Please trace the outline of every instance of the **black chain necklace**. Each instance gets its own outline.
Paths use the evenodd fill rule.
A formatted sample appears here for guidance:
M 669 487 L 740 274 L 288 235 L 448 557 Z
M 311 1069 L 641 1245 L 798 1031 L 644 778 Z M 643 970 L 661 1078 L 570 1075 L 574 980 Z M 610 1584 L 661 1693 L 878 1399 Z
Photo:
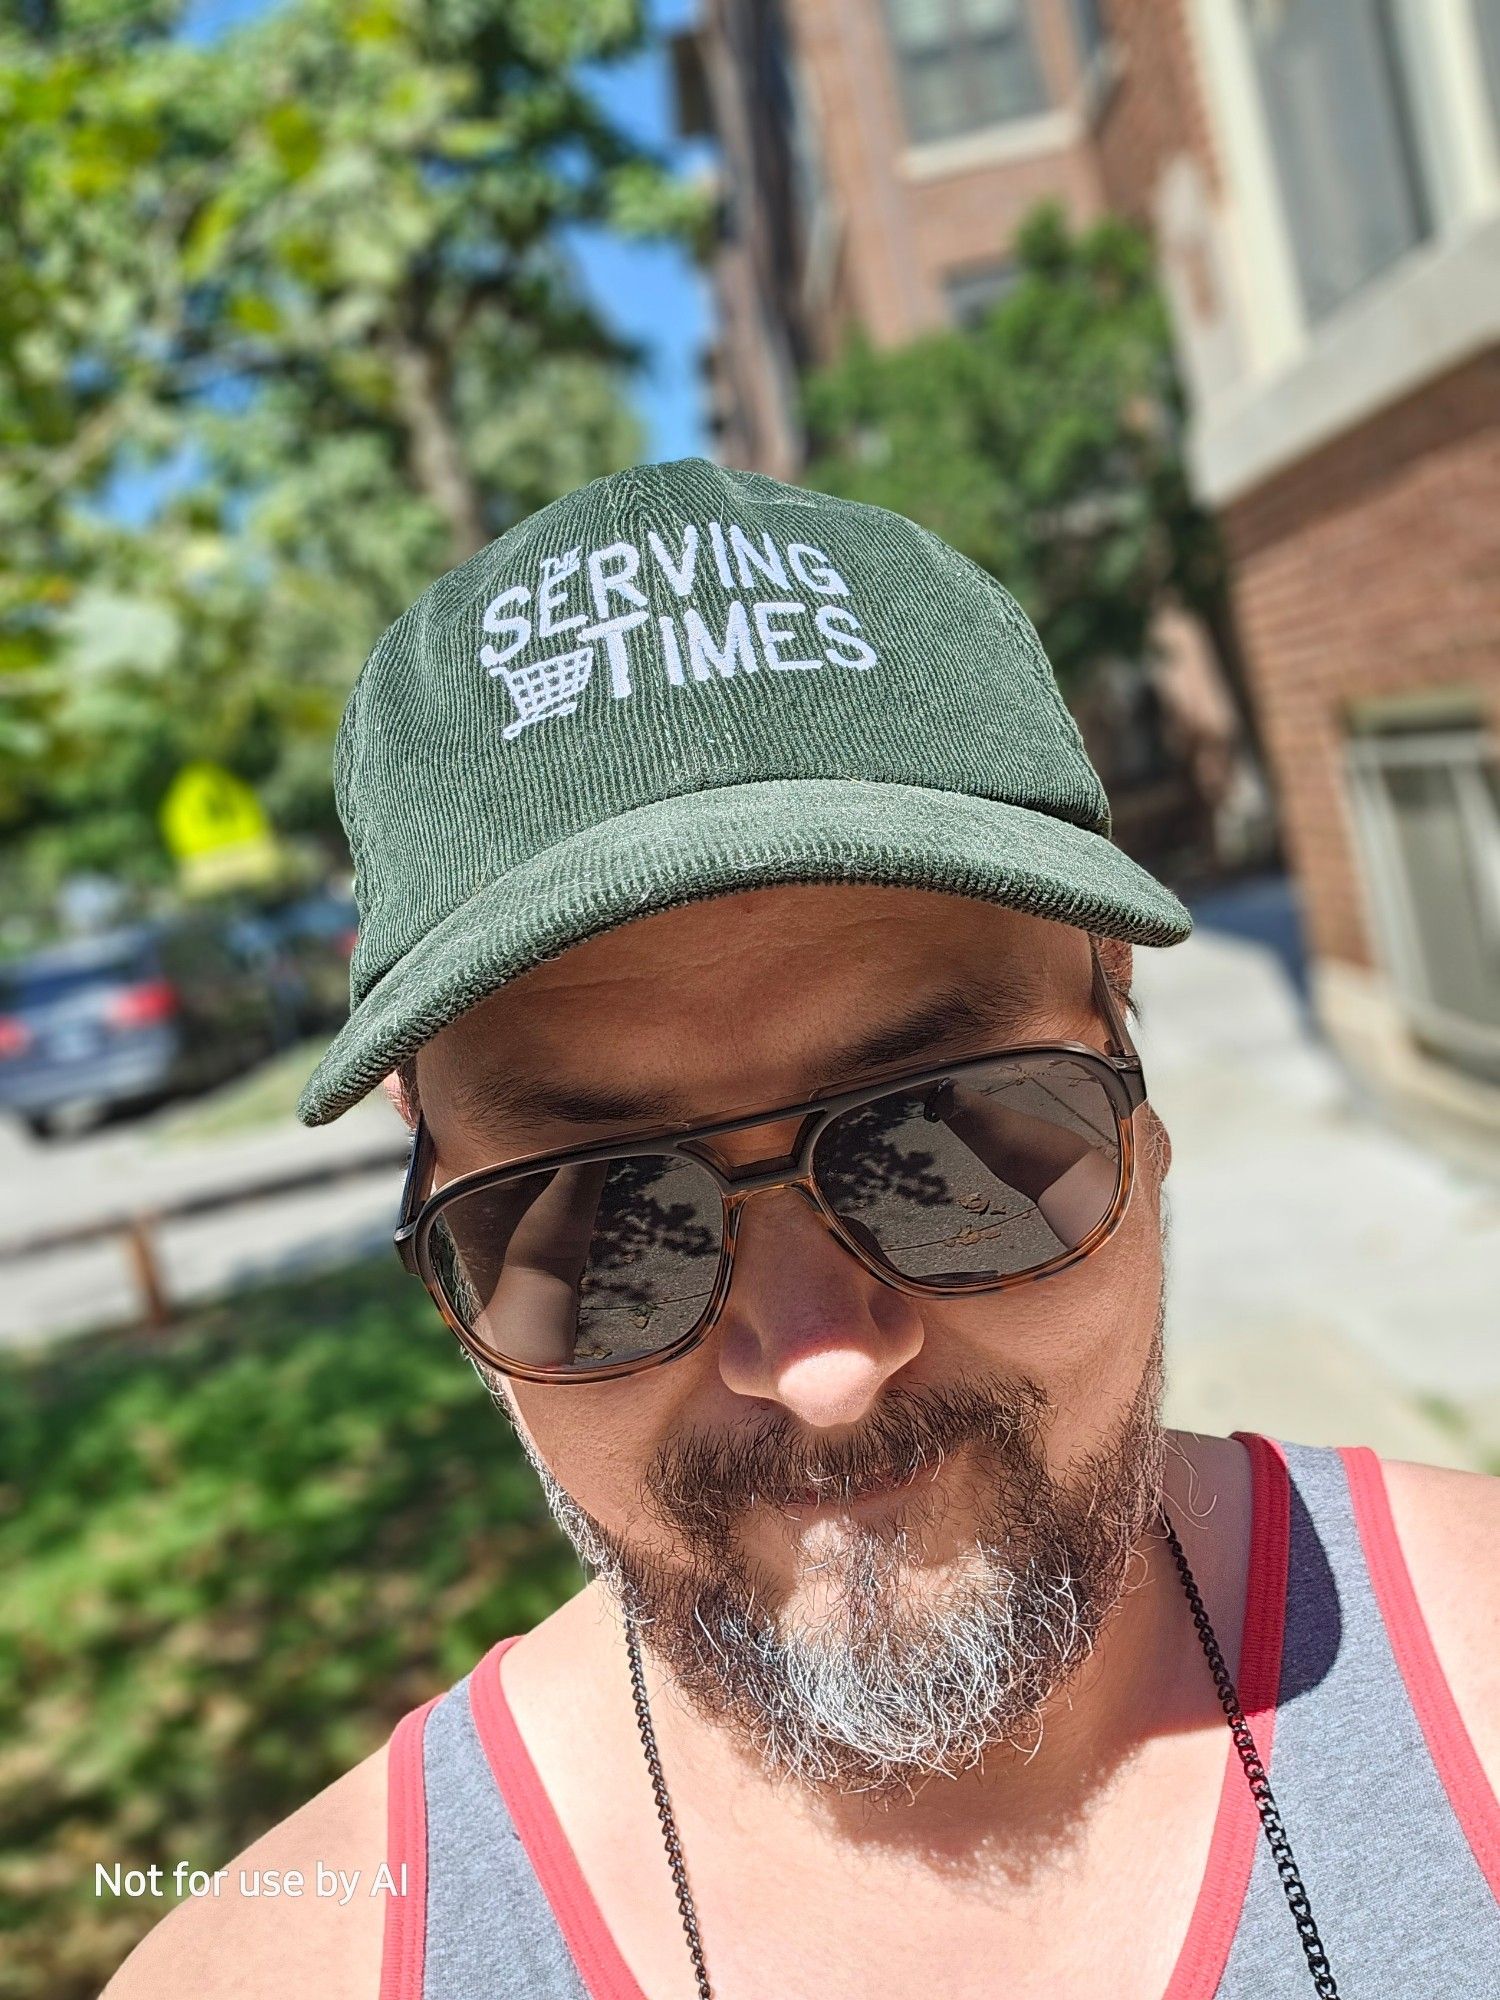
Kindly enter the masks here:
M 1192 1572 L 1170 1518 L 1162 1508 L 1158 1523 L 1176 1564 L 1205 1656 L 1296 1927 L 1319 2000 L 1338 2000 L 1338 1991 L 1263 1763 Z M 695 1908 L 651 1718 L 636 1627 L 628 1612 L 625 1623 L 635 1708 L 700 2000 L 713 2000 Z

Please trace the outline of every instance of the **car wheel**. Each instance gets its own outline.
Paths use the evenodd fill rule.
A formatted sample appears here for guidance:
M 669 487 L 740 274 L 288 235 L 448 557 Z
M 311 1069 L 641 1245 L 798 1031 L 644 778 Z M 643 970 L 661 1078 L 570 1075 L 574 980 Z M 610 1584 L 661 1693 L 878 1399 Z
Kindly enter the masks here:
M 76 1099 L 55 1108 L 47 1117 L 49 1135 L 70 1138 L 83 1137 L 104 1121 L 108 1107 L 104 1100 Z
M 21 1122 L 33 1140 L 43 1143 L 52 1136 L 52 1121 L 47 1113 L 31 1113 L 23 1115 Z

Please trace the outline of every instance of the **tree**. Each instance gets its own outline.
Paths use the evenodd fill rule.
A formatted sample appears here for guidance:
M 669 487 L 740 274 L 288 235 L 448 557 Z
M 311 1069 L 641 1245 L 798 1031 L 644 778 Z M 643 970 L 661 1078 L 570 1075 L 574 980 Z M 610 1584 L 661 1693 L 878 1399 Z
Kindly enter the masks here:
M 631 358 L 583 295 L 565 248 L 568 229 L 592 222 L 640 232 L 691 230 L 697 199 L 617 129 L 579 72 L 633 50 L 644 33 L 639 0 L 289 0 L 209 46 L 181 38 L 181 0 L 33 0 L 0 26 L 0 823 L 44 878 L 80 861 L 149 876 L 164 869 L 154 812 L 172 772 L 187 756 L 219 757 L 256 781 L 282 828 L 330 833 L 329 740 L 352 676 L 378 632 L 433 576 L 560 491 L 633 459 L 640 440 L 619 385 Z M 161 505 L 144 520 L 122 520 L 117 499 L 166 467 Z
M 1003 581 L 1031 615 L 1065 690 L 1081 690 L 1099 663 L 1145 658 L 1153 614 L 1172 598 L 1205 619 L 1219 644 L 1252 744 L 1255 738 L 1225 607 L 1223 562 L 1215 524 L 1190 493 L 1181 448 L 1183 402 L 1148 239 L 1132 225 L 1110 217 L 1074 233 L 1055 204 L 1035 210 L 1016 239 L 1017 282 L 977 328 L 935 334 L 897 351 L 879 352 L 857 337 L 837 363 L 809 380 L 805 411 L 812 448 L 809 484 L 917 517 Z

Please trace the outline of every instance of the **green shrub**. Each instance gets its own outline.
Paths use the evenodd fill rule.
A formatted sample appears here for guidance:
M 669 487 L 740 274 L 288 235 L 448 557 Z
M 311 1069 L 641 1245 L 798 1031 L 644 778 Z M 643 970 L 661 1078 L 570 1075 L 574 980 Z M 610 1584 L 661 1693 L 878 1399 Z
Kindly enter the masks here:
M 462 1674 L 496 1637 L 534 1625 L 581 1583 L 571 1552 L 553 1527 L 520 1447 L 417 1286 L 384 1262 L 257 1289 L 196 1313 L 166 1339 L 112 1333 L 2 1364 L 0 1384 L 0 1995 L 9 2000 L 92 1995 L 166 1903 L 95 1898 L 94 1863 L 213 1868 L 381 1743 L 401 1714 Z

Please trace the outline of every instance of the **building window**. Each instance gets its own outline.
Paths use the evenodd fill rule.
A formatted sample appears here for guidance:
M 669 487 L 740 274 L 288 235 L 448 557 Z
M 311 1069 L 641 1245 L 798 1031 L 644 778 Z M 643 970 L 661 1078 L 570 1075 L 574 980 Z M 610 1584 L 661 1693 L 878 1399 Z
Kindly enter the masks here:
M 1481 726 L 1447 723 L 1428 728 L 1390 728 L 1355 736 L 1349 740 L 1350 775 L 1375 919 L 1394 981 L 1417 1039 L 1466 1068 L 1500 1080 L 1500 763 Z
M 950 322 L 959 327 L 969 329 L 981 324 L 994 306 L 1013 290 L 1018 278 L 1017 267 L 1012 259 L 951 271 L 944 276 L 942 284 Z
M 1477 30 L 1481 57 L 1491 108 L 1496 124 L 1500 129 L 1500 0 L 1474 0 Z
M 1026 0 L 886 0 L 908 129 L 914 143 L 944 140 L 1047 110 L 1048 100 L 1034 49 Z
M 1428 196 L 1418 154 L 1399 26 L 1391 0 L 1238 0 L 1249 30 L 1293 252 L 1308 318 L 1315 321 L 1328 314 L 1431 232 Z
M 1072 13 L 1082 69 L 1087 70 L 1101 57 L 1108 44 L 1109 37 L 1104 17 L 1104 0 L 1072 0 Z

